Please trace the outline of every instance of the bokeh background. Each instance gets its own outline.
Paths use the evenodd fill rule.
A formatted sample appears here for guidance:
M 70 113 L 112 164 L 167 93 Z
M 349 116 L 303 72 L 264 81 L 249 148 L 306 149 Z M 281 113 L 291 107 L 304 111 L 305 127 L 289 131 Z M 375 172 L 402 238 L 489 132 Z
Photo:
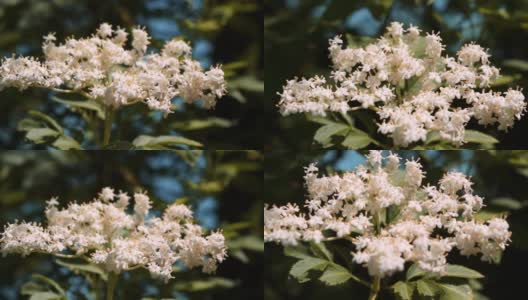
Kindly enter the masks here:
M 120 140 L 131 141 L 140 134 L 157 135 L 181 135 L 203 143 L 209 149 L 256 149 L 261 147 L 264 128 L 258 125 L 263 123 L 262 109 L 264 85 L 262 80 L 263 60 L 262 7 L 258 0 L 108 0 L 104 1 L 82 0 L 1 0 L 0 5 L 0 56 L 23 55 L 41 56 L 42 36 L 55 31 L 59 42 L 70 36 L 83 37 L 93 34 L 100 23 L 106 22 L 129 30 L 138 25 L 144 26 L 153 38 L 149 51 L 155 51 L 163 46 L 165 41 L 180 36 L 192 44 L 194 57 L 206 68 L 211 65 L 222 64 L 226 75 L 228 94 L 220 99 L 215 110 L 204 110 L 189 104 L 163 120 L 161 113 L 149 111 L 145 105 L 134 105 L 120 112 L 120 126 L 114 134 Z M 41 89 L 30 89 L 21 93 L 15 89 L 6 89 L 0 93 L 0 149 L 41 149 L 45 147 L 32 145 L 24 140 L 24 134 L 16 130 L 17 123 L 26 116 L 29 110 L 36 110 L 46 113 L 68 128 L 67 134 L 81 141 L 86 125 L 79 115 L 68 110 L 64 106 L 50 99 L 51 92 Z M 95 145 L 83 144 L 84 149 Z M 173 103 L 182 102 L 176 98 Z
M 179 152 L 157 151 L 0 151 L 0 226 L 2 230 L 6 223 L 20 220 L 44 222 L 45 201 L 58 195 L 61 207 L 74 200 L 79 202 L 90 201 L 106 185 L 132 193 L 139 190 L 146 190 L 153 202 L 153 213 L 163 211 L 167 205 L 176 201 L 184 202 L 192 207 L 197 223 L 210 230 L 222 229 L 227 238 L 228 258 L 220 265 L 216 274 L 207 275 L 195 270 L 173 273 L 176 278 L 166 283 L 151 279 L 147 271 L 141 270 L 121 275 L 117 288 L 117 299 L 195 299 L 258 299 L 262 297 L 263 256 L 262 227 L 263 190 L 262 185 L 262 155 L 256 151 L 189 151 Z M 0 300 L 28 299 L 19 294 L 20 289 L 35 273 L 47 276 L 57 281 L 68 293 L 69 300 L 90 299 L 88 283 L 84 278 L 54 263 L 54 258 L 46 255 L 33 254 L 25 258 L 15 255 L 0 258 Z
M 481 262 L 479 257 L 473 256 L 468 258 L 460 256 L 456 250 L 452 251 L 447 258 L 449 263 L 460 264 L 479 271 L 486 277 L 481 280 L 471 283 L 476 295 L 475 299 L 524 299 L 525 279 L 523 273 L 528 267 L 528 202 L 526 190 L 528 183 L 528 151 L 508 151 L 504 150 L 476 151 L 465 150 L 457 151 L 434 151 L 394 151 L 406 159 L 419 159 L 428 175 L 424 182 L 436 185 L 441 176 L 447 171 L 456 170 L 471 176 L 474 183 L 473 187 L 475 194 L 484 197 L 485 208 L 481 211 L 481 215 L 506 215 L 512 232 L 512 241 L 503 254 L 501 263 L 497 265 Z M 304 168 L 313 162 L 317 162 L 321 174 L 351 170 L 363 163 L 365 151 L 308 151 L 300 155 L 296 153 L 276 152 L 266 156 L 264 169 L 265 187 L 274 187 L 264 189 L 266 203 L 283 205 L 288 202 L 295 203 L 302 207 L 305 200 L 306 191 L 303 185 Z M 297 259 L 283 255 L 283 247 L 272 243 L 265 243 L 264 299 L 273 300 L 295 299 L 304 300 L 329 299 L 368 299 L 368 289 L 352 281 L 336 286 L 326 286 L 318 280 L 316 271 L 313 275 L 314 280 L 301 284 L 287 274 Z M 351 272 L 363 278 L 369 278 L 365 268 L 356 266 Z M 388 294 L 381 294 L 380 299 L 394 299 Z M 347 265 L 351 257 L 345 262 L 346 252 L 340 264 Z M 331 247 L 332 243 L 338 243 L 342 241 L 327 243 Z
M 313 143 L 313 136 L 319 124 L 306 121 L 302 114 L 281 117 L 276 107 L 280 97 L 276 92 L 281 92 L 286 80 L 296 77 L 310 77 L 318 74 L 327 76 L 330 72 L 328 53 L 328 39 L 341 34 L 345 40 L 350 39 L 356 47 L 369 42 L 384 32 L 386 25 L 393 21 L 416 25 L 426 32 L 439 31 L 443 41 L 447 46 L 447 53 L 452 55 L 464 44 L 473 41 L 490 50 L 492 64 L 500 68 L 504 77 L 494 89 L 503 91 L 516 86 L 525 87 L 528 81 L 528 2 L 520 0 L 471 0 L 467 1 L 447 0 L 377 0 L 361 1 L 339 0 L 264 0 L 264 29 L 265 81 L 266 85 L 265 96 L 268 103 L 265 108 L 271 117 L 271 134 L 266 138 L 265 149 L 281 149 L 286 148 L 299 150 L 321 148 Z M 507 132 L 499 132 L 494 127 L 485 128 L 476 125 L 474 121 L 470 123 L 468 128 L 481 130 L 497 137 L 500 142 L 496 147 L 500 149 L 528 149 L 528 140 L 524 138 L 528 125 L 526 116 Z M 365 117 L 373 118 L 374 114 Z

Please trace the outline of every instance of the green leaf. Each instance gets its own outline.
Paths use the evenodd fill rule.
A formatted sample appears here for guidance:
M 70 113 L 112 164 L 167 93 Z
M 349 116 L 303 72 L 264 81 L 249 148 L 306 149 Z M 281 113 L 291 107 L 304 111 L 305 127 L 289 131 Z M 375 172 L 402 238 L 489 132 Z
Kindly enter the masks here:
M 422 36 L 420 36 L 416 38 L 410 46 L 410 49 L 413 53 L 415 57 L 419 58 L 423 58 L 425 55 L 426 42 L 426 38 Z
M 82 150 L 82 148 L 78 142 L 74 139 L 68 136 L 64 135 L 62 135 L 52 143 L 52 147 L 53 146 L 61 150 L 73 150 L 71 149 L 78 150 Z
M 423 279 L 421 280 L 416 281 L 416 287 L 420 295 L 430 297 L 434 296 L 438 290 L 435 285 L 428 280 Z
M 40 274 L 32 274 L 32 277 L 37 280 L 39 280 L 53 287 L 60 295 L 65 296 L 66 296 L 65 292 L 61 287 L 59 283 L 58 283 L 54 280 L 50 278 Z
M 327 249 L 326 245 L 322 242 L 318 243 L 312 242 L 310 244 L 310 248 L 313 253 L 317 256 L 323 259 L 325 259 L 329 261 L 333 261 L 333 256 L 331 252 Z
M 48 124 L 52 126 L 51 127 L 55 129 L 61 133 L 63 132 L 63 128 L 58 124 L 59 123 L 49 116 L 43 113 L 36 111 L 32 110 L 28 112 L 31 116 L 32 116 L 43 121 Z
M 490 83 L 490 86 L 494 87 L 496 86 L 507 85 L 518 80 L 522 77 L 520 74 L 516 74 L 514 75 L 501 75 L 494 81 Z
M 345 138 L 342 143 L 342 145 L 348 149 L 360 149 L 364 148 L 370 144 L 371 142 L 371 138 L 366 134 L 362 132 L 356 131 L 350 131 Z
M 472 300 L 473 298 L 473 293 L 471 289 L 468 285 L 461 285 L 441 284 L 437 283 L 437 286 L 441 289 L 442 293 L 440 300 Z
M 420 295 L 425 296 L 434 296 L 438 291 L 437 286 L 432 282 L 428 280 L 422 280 L 424 279 L 416 281 L 417 290 Z
M 525 206 L 525 203 L 516 200 L 511 198 L 501 197 L 500 198 L 496 198 L 491 200 L 490 203 L 491 205 L 496 206 L 502 207 L 511 210 L 516 210 L 520 209 Z
M 20 131 L 28 131 L 35 128 L 42 128 L 42 123 L 33 119 L 29 118 L 25 118 L 21 120 L 20 120 L 17 125 L 17 130 Z
M 316 116 L 308 113 L 306 113 L 305 116 L 308 121 L 316 123 L 323 125 L 333 124 L 337 124 L 335 122 L 325 117 Z
M 21 288 L 20 293 L 22 295 L 30 296 L 31 295 L 38 292 L 42 292 L 49 291 L 49 289 L 45 286 L 35 282 L 31 281 L 24 283 Z
M 178 283 L 174 285 L 175 288 L 182 291 L 195 292 L 203 291 L 212 289 L 223 288 L 231 288 L 236 286 L 236 282 L 232 280 L 227 278 L 217 277 L 213 277 L 202 280 L 195 280 Z
M 314 140 L 325 147 L 327 147 L 331 145 L 331 139 L 333 135 L 339 134 L 349 130 L 349 129 L 348 125 L 335 123 L 325 125 L 319 128 L 316 132 L 314 136 Z
M 191 120 L 183 122 L 176 122 L 172 124 L 172 127 L 181 130 L 191 131 L 196 130 L 200 130 L 208 128 L 213 127 L 227 128 L 233 126 L 234 122 L 232 122 L 226 119 L 214 117 L 209 118 L 201 120 Z
M 528 71 L 528 61 L 517 59 L 509 59 L 503 61 L 503 66 L 508 67 L 514 68 L 518 69 L 522 71 Z
M 60 135 L 60 132 L 57 131 L 53 129 L 47 128 L 33 128 L 35 129 L 30 129 L 26 134 L 26 138 L 31 141 L 38 144 L 40 143 L 44 143 Z
M 85 272 L 92 273 L 99 275 L 104 281 L 108 281 L 108 275 L 102 268 L 98 266 L 93 264 L 89 264 L 71 263 L 61 260 L 57 259 L 56 262 L 59 265 L 65 267 L 69 269 L 75 273 Z
M 57 300 L 66 299 L 61 296 L 53 292 L 39 292 L 32 294 L 29 300 Z
M 242 248 L 255 251 L 262 252 L 264 251 L 264 243 L 262 239 L 255 236 L 245 236 L 238 238 L 239 239 L 232 240 L 228 243 L 229 247 L 227 248 Z
M 133 144 L 135 147 L 147 150 L 155 150 L 172 149 L 168 146 L 182 145 L 186 145 L 194 147 L 200 147 L 203 145 L 196 141 L 179 136 L 157 136 L 157 137 L 145 135 L 141 135 L 134 139 Z
M 58 97 L 54 96 L 50 97 L 55 101 L 64 104 L 69 107 L 74 109 L 71 110 L 74 111 L 77 109 L 84 109 L 93 111 L 96 113 L 97 117 L 103 120 L 105 119 L 104 109 L 101 103 L 95 100 L 75 101 L 62 99 Z
M 484 222 L 490 220 L 494 218 L 502 217 L 507 213 L 505 212 L 497 212 L 486 210 L 482 210 L 473 215 L 475 220 L 478 221 Z
M 230 81 L 227 88 L 228 90 L 233 89 L 238 89 L 250 91 L 255 92 L 263 92 L 264 90 L 264 82 L 252 76 L 244 76 Z
M 337 285 L 344 283 L 354 276 L 345 268 L 339 265 L 335 264 L 331 264 L 324 272 L 322 276 L 318 279 L 328 285 L 332 286 Z
M 450 277 L 469 278 L 483 278 L 484 276 L 480 273 L 476 271 L 466 267 L 459 265 L 454 265 L 448 264 L 446 267 L 446 273 L 442 276 L 446 277 Z
M 427 272 L 421 269 L 418 265 L 418 264 L 415 263 L 411 265 L 407 271 L 406 275 L 406 279 L 409 280 L 410 280 L 416 277 L 422 276 L 427 273 Z
M 317 258 L 305 258 L 295 263 L 292 267 L 289 273 L 292 277 L 296 278 L 300 283 L 305 282 L 311 280 L 307 277 L 310 270 L 316 270 L 323 271 L 327 267 L 329 262 L 325 260 Z
M 393 292 L 394 291 L 401 299 L 406 300 L 410 300 L 412 299 L 412 295 L 414 291 L 414 284 L 410 282 L 399 281 L 392 285 Z
M 492 136 L 483 133 L 478 131 L 472 130 L 466 130 L 465 132 L 464 141 L 471 143 L 484 144 L 494 144 L 500 142 Z
M 294 247 L 290 246 L 288 247 L 284 247 L 284 255 L 291 257 L 299 258 L 300 259 L 310 258 L 313 256 L 310 256 L 306 250 L 306 249 L 299 247 Z
M 437 142 L 441 140 L 441 137 L 438 131 L 431 131 L 427 133 L 427 136 L 425 141 L 425 145 L 429 145 L 435 142 Z

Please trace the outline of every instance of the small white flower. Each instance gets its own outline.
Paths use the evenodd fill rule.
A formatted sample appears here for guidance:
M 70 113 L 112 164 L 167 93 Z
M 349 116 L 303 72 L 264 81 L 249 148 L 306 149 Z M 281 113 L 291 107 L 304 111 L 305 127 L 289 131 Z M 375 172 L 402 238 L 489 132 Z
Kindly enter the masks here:
M 144 222 L 144 218 L 151 207 L 149 197 L 143 193 L 135 193 L 135 218 L 127 214 L 126 209 L 130 198 L 124 191 L 114 196 L 114 189 L 106 187 L 99 193 L 98 198 L 88 203 L 79 204 L 72 202 L 66 209 L 58 210 L 56 198 L 49 199 L 46 214 L 48 226 L 45 228 L 35 223 L 13 223 L 6 226 L 0 237 L 0 252 L 4 255 L 15 253 L 25 256 L 35 252 L 58 254 L 66 250 L 78 255 L 82 254 L 92 262 L 102 266 L 108 272 L 120 273 L 136 267 L 145 267 L 153 277 L 167 281 L 172 277 L 173 265 L 179 262 L 190 268 L 201 267 L 204 272 L 213 272 L 227 256 L 224 237 L 221 232 L 214 232 L 208 235 L 204 235 L 200 226 L 193 224 L 192 211 L 184 205 L 171 205 L 164 213 L 165 218 L 151 218 Z M 116 197 L 118 202 L 112 202 Z
M 329 40 L 329 55 L 332 62 L 331 83 L 321 76 L 310 78 L 288 80 L 281 93 L 278 106 L 282 115 L 298 113 L 308 113 L 318 116 L 326 116 L 327 112 L 346 113 L 359 107 L 375 110 L 379 118 L 378 131 L 391 138 L 395 146 L 406 147 L 414 143 L 425 141 L 429 132 L 437 132 L 441 139 L 458 146 L 464 144 L 465 128 L 471 118 L 475 118 L 480 124 L 485 125 L 497 123 L 500 130 L 506 130 L 521 118 L 526 108 L 524 96 L 520 90 L 510 90 L 505 93 L 479 91 L 490 87 L 491 83 L 499 77 L 499 69 L 490 65 L 489 54 L 480 46 L 472 43 L 462 47 L 455 57 L 442 57 L 442 53 L 445 48 L 438 33 L 428 33 L 424 36 L 420 36 L 420 30 L 412 25 L 406 31 L 401 23 L 393 22 L 387 28 L 386 34 L 379 39 L 363 48 L 343 48 L 343 40 L 338 36 Z
M 511 233 L 507 221 L 501 218 L 492 219 L 486 222 L 474 222 L 474 215 L 483 207 L 482 198 L 472 193 L 471 182 L 467 176 L 458 172 L 449 172 L 440 179 L 439 186 L 421 186 L 426 174 L 418 161 L 410 160 L 405 163 L 404 182 L 396 183 L 391 177 L 399 167 L 400 157 L 392 153 L 384 158 L 381 151 L 371 151 L 368 155 L 365 163 L 352 172 L 331 176 L 319 176 L 317 167 L 313 164 L 305 168 L 305 179 L 308 197 L 304 205 L 308 211 L 304 214 L 296 204 L 289 204 L 280 207 L 264 205 L 264 238 L 266 242 L 275 242 L 285 245 L 298 245 L 301 241 L 322 242 L 329 239 L 342 238 L 352 241 L 355 247 L 352 253 L 353 261 L 366 267 L 371 276 L 385 277 L 404 270 L 405 262 L 416 262 L 420 268 L 441 275 L 445 270 L 448 253 L 456 246 L 462 255 L 481 255 L 483 261 L 493 261 L 505 248 L 510 240 Z M 399 213 L 391 219 L 378 224 L 379 229 L 374 225 L 381 212 L 389 207 Z M 445 229 L 446 234 L 439 235 L 436 229 Z

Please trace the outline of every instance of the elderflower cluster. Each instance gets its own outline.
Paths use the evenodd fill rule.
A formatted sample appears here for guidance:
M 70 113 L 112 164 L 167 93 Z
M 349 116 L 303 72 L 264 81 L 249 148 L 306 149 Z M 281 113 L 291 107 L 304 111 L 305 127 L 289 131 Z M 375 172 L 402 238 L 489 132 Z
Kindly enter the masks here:
M 499 75 L 499 69 L 490 65 L 489 59 L 490 55 L 479 45 L 471 44 L 464 45 L 457 53 L 456 57 L 442 56 L 442 52 L 445 48 L 439 35 L 433 34 L 420 35 L 420 30 L 414 26 L 404 29 L 401 23 L 393 22 L 387 28 L 387 32 L 375 42 L 363 48 L 343 48 L 343 40 L 338 36 L 330 40 L 329 52 L 333 67 L 331 74 L 334 84 L 328 84 L 325 78 L 319 76 L 289 80 L 283 88 L 278 106 L 283 115 L 305 112 L 317 115 L 325 116 L 327 112 L 345 113 L 357 109 L 371 109 L 376 111 L 379 118 L 378 131 L 391 138 L 396 146 L 405 146 L 420 141 L 425 141 L 428 132 L 438 132 L 442 139 L 459 146 L 464 142 L 465 126 L 473 116 L 480 124 L 485 125 L 498 123 L 499 130 L 505 130 L 512 126 L 515 120 L 521 118 L 526 107 L 525 98 L 520 90 L 510 89 L 504 93 L 486 90 Z
M 457 247 L 462 255 L 482 255 L 481 260 L 491 262 L 506 248 L 511 235 L 507 221 L 501 218 L 495 218 L 484 222 L 475 219 L 474 214 L 482 208 L 483 204 L 482 198 L 473 194 L 470 179 L 460 172 L 447 172 L 436 186 L 423 186 L 422 182 L 425 176 L 420 163 L 416 161 L 406 161 L 404 170 L 400 170 L 400 157 L 392 153 L 384 158 L 380 151 L 372 151 L 367 157 L 367 163 L 350 172 L 339 175 L 318 177 L 318 170 L 313 164 L 306 168 L 305 178 L 308 197 L 305 203 L 307 213 L 301 213 L 299 207 L 294 204 L 279 207 L 275 206 L 266 206 L 264 210 L 265 227 L 264 231 L 265 241 L 279 243 L 285 245 L 296 245 L 301 241 L 321 242 L 338 238 L 350 240 L 354 244 L 353 262 L 366 266 L 371 276 L 384 277 L 403 270 L 405 262 L 416 262 L 421 269 L 440 274 L 445 271 L 446 257 L 451 250 Z
M 23 256 L 36 252 L 60 255 L 69 252 L 90 262 L 101 265 L 106 271 L 117 273 L 141 267 L 147 269 L 153 277 L 167 281 L 172 277 L 173 265 L 178 262 L 189 268 L 202 267 L 203 272 L 210 273 L 215 271 L 218 263 L 222 262 L 226 256 L 225 240 L 221 232 L 215 232 L 205 236 L 200 225 L 193 224 L 193 213 L 186 205 L 174 204 L 166 208 L 162 217 L 147 217 L 152 203 L 145 193 L 137 193 L 133 195 L 134 203 L 133 214 L 127 214 L 130 196 L 124 192 L 115 193 L 113 188 L 106 187 L 92 202 L 80 204 L 73 202 L 63 209 L 59 209 L 57 199 L 53 198 L 47 202 L 46 214 L 47 222 L 46 227 L 36 223 L 17 222 L 6 225 L 0 239 L 0 250 L 4 256 L 11 253 L 21 254 Z
M 44 37 L 43 48 L 44 58 L 42 62 L 32 57 L 18 57 L 5 58 L 0 66 L 0 89 L 7 87 L 15 87 L 21 90 L 31 87 L 58 88 L 63 87 L 100 101 L 106 105 L 115 108 L 143 101 L 151 109 L 169 113 L 173 110 L 171 100 L 178 95 L 189 103 L 202 99 L 205 108 L 215 107 L 216 100 L 225 94 L 224 72 L 218 67 L 213 67 L 204 72 L 199 62 L 192 59 L 190 46 L 185 41 L 173 40 L 166 42 L 160 53 L 146 53 L 150 38 L 145 30 L 139 27 L 132 30 L 131 49 L 126 49 L 128 33 L 119 27 L 115 29 L 107 23 L 102 23 L 93 36 L 79 39 L 69 38 L 62 44 L 56 45 L 56 36 L 52 33 Z

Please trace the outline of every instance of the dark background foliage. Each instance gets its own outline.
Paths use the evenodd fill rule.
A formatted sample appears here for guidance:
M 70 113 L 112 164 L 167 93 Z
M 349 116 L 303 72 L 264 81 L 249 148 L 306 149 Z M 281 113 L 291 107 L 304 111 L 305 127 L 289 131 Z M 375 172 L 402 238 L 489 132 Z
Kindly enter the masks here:
M 528 269 L 528 214 L 526 193 L 525 189 L 528 183 L 528 151 L 474 151 L 465 150 L 461 151 L 397 151 L 398 155 L 408 158 L 419 158 L 427 174 L 426 183 L 435 184 L 447 170 L 456 170 L 472 176 L 475 194 L 482 196 L 485 204 L 484 213 L 493 213 L 506 214 L 512 233 L 512 244 L 505 250 L 500 265 L 484 263 L 477 257 L 461 257 L 455 249 L 447 258 L 450 263 L 461 264 L 481 272 L 486 277 L 481 280 L 482 288 L 475 299 L 522 299 L 525 291 L 523 270 Z M 274 188 L 264 190 L 266 202 L 270 204 L 283 205 L 288 202 L 297 203 L 301 207 L 305 200 L 306 192 L 303 185 L 304 167 L 313 162 L 317 162 L 321 174 L 335 171 L 340 172 L 352 169 L 363 161 L 362 153 L 354 151 L 314 151 L 296 155 L 289 153 L 274 153 L 266 156 L 264 174 L 265 181 L 264 186 Z M 367 299 L 368 289 L 351 281 L 338 286 L 326 286 L 317 279 L 317 272 L 313 273 L 312 281 L 301 284 L 287 274 L 296 260 L 283 254 L 283 247 L 272 243 L 265 243 L 265 262 L 264 289 L 265 299 L 301 299 L 305 300 L 326 299 Z M 363 278 L 368 278 L 365 268 L 357 266 L 351 271 Z M 393 299 L 391 295 L 385 292 L 379 299 Z M 393 283 L 399 278 L 396 274 L 388 281 Z
M 386 25 L 392 21 L 416 25 L 426 32 L 438 31 L 447 47 L 447 51 L 451 56 L 465 43 L 473 41 L 490 50 L 492 63 L 502 69 L 502 74 L 506 76 L 502 84 L 493 88 L 503 91 L 516 86 L 524 87 L 527 83 L 528 59 L 528 45 L 525 41 L 528 37 L 528 5 L 526 1 L 473 0 L 469 1 L 443 0 L 378 0 L 360 1 L 338 0 L 265 0 L 264 5 L 265 16 L 264 27 L 264 53 L 266 61 L 265 72 L 267 112 L 271 117 L 272 134 L 266 138 L 265 149 L 317 149 L 312 140 L 318 124 L 307 122 L 303 115 L 293 115 L 282 117 L 275 106 L 279 99 L 277 92 L 281 92 L 286 80 L 296 77 L 310 77 L 317 74 L 329 76 L 328 39 L 339 34 L 350 37 L 357 44 L 376 38 L 383 33 Z M 528 119 L 525 117 L 508 132 L 500 132 L 492 127 L 484 128 L 470 121 L 469 128 L 487 132 L 497 137 L 500 142 L 496 147 L 500 149 L 526 149 L 528 142 L 524 137 L 528 126 Z
M 153 201 L 153 214 L 163 211 L 167 205 L 176 201 L 184 201 L 193 208 L 198 223 L 210 230 L 222 228 L 227 237 L 229 256 L 214 275 L 206 275 L 197 270 L 175 273 L 176 277 L 167 284 L 150 278 L 148 272 L 142 270 L 134 273 L 121 275 L 117 288 L 117 299 L 139 299 L 143 297 L 189 299 L 247 299 L 261 297 L 263 260 L 262 231 L 262 155 L 255 151 L 176 152 L 160 151 L 28 151 L 0 151 L 0 226 L 19 220 L 44 222 L 45 201 L 54 196 L 58 196 L 61 207 L 74 200 L 81 202 L 89 201 L 106 185 L 132 193 L 139 190 L 146 190 Z M 21 286 L 30 279 L 34 272 L 54 279 L 69 291 L 69 299 L 88 299 L 88 284 L 83 277 L 55 264 L 53 257 L 35 254 L 25 258 L 15 255 L 0 258 L 0 299 L 27 299 L 19 294 Z M 224 279 L 215 281 L 218 276 Z
M 195 58 L 205 66 L 220 64 L 224 66 L 229 93 L 219 101 L 215 110 L 204 110 L 189 104 L 163 120 L 160 113 L 150 111 L 143 105 L 134 105 L 119 113 L 118 120 L 121 126 L 115 128 L 115 137 L 121 140 L 131 141 L 140 134 L 157 135 L 182 135 L 201 142 L 208 148 L 219 149 L 256 149 L 262 145 L 263 128 L 257 125 L 263 123 L 262 107 L 264 86 L 262 80 L 263 55 L 262 22 L 261 5 L 256 1 L 215 0 L 120 0 L 94 1 L 90 0 L 6 0 L 0 2 L 0 56 L 23 55 L 41 56 L 42 36 L 50 32 L 56 32 L 59 43 L 69 36 L 84 37 L 93 33 L 100 23 L 106 22 L 129 30 L 138 25 L 144 26 L 153 38 L 149 52 L 159 49 L 166 40 L 180 36 L 192 44 Z M 37 110 L 50 115 L 68 128 L 68 134 L 81 141 L 86 132 L 86 125 L 80 116 L 50 99 L 52 93 L 41 89 L 30 89 L 21 93 L 14 89 L 7 89 L 1 92 L 0 115 L 0 148 L 11 149 L 44 148 L 30 144 L 24 140 L 24 134 L 16 131 L 17 123 L 26 116 L 29 110 Z M 226 119 L 220 126 L 213 121 L 204 123 L 207 127 L 199 129 L 190 122 L 200 120 L 210 121 L 211 116 Z M 83 144 L 87 149 L 94 146 Z

